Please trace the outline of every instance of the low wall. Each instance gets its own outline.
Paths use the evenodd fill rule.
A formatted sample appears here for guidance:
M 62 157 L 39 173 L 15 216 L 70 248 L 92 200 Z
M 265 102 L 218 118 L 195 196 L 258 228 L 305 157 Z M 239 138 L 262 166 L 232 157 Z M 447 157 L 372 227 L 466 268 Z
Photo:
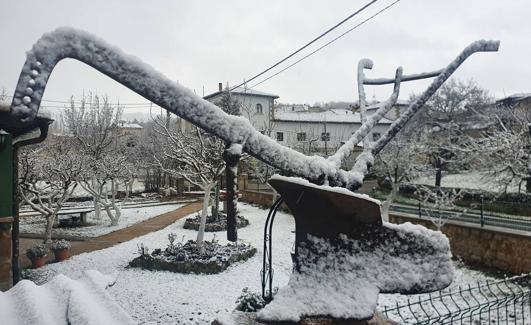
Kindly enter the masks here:
M 531 272 L 531 233 L 508 230 L 492 227 L 469 224 L 460 222 L 450 221 L 443 226 L 441 230 L 449 239 L 453 255 L 458 257 L 468 263 L 484 267 L 491 268 L 515 274 Z M 396 223 L 400 223 L 409 222 L 423 225 L 432 229 L 436 229 L 431 221 L 408 215 L 399 213 L 392 213 L 389 217 L 391 222 Z
M 242 197 L 238 200 L 245 202 L 259 205 L 265 207 L 270 208 L 273 203 L 274 203 L 273 194 L 272 192 L 262 192 L 247 190 L 240 190 Z
M 273 205 L 274 201 L 278 196 L 273 197 L 274 194 L 271 192 L 261 192 L 249 190 L 240 190 L 242 197 L 238 200 L 240 201 L 258 205 L 264 208 L 269 209 Z M 280 210 L 284 211 L 289 212 L 288 207 L 284 203 L 280 206 Z

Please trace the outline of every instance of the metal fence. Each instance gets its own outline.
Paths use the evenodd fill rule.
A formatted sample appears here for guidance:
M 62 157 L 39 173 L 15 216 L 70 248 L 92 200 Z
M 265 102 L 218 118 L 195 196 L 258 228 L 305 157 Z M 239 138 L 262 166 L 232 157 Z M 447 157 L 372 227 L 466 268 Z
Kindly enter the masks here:
M 390 210 L 415 215 L 419 218 L 430 219 L 429 215 L 435 218 L 440 218 L 449 221 L 458 221 L 476 224 L 480 225 L 481 227 L 486 226 L 492 226 L 531 232 L 531 217 L 526 216 L 494 215 L 486 214 L 482 211 L 479 213 L 466 212 L 468 213 L 461 213 L 450 211 L 429 211 L 425 208 L 423 208 L 419 203 L 418 207 L 401 205 L 392 205 Z
M 382 311 L 389 319 L 406 324 L 508 324 L 518 324 L 527 325 L 531 324 L 531 274 L 508 278 L 501 281 L 494 281 L 479 283 L 451 290 L 445 290 L 425 295 L 419 295 L 419 298 L 408 299 L 407 303 L 390 307 L 386 306 Z

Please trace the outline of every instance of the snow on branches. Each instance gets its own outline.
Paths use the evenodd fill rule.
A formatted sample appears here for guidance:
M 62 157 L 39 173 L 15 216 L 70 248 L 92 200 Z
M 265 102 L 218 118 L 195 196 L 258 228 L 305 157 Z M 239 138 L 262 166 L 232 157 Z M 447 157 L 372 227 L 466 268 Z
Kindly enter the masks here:
M 76 188 L 80 173 L 83 169 L 83 162 L 78 155 L 74 153 L 67 143 L 59 141 L 56 143 L 37 148 L 33 148 L 22 151 L 19 157 L 19 192 L 22 199 L 22 203 L 28 204 L 33 210 L 39 212 L 46 220 L 46 226 L 44 236 L 44 243 L 51 242 L 52 228 L 57 217 L 57 214 L 64 204 L 72 195 Z
M 171 120 L 164 121 L 159 117 L 153 118 L 154 124 L 154 133 L 160 136 L 157 140 L 159 147 L 160 155 L 154 157 L 159 167 L 163 171 L 172 175 L 183 178 L 190 183 L 200 188 L 204 191 L 203 205 L 201 215 L 201 220 L 197 238 L 197 244 L 203 249 L 203 244 L 205 226 L 211 191 L 225 170 L 225 162 L 223 158 L 223 153 L 225 149 L 225 144 L 222 140 L 195 127 L 188 131 L 182 129 L 171 122 Z M 241 146 L 237 145 L 233 145 L 228 149 L 234 151 L 241 152 Z

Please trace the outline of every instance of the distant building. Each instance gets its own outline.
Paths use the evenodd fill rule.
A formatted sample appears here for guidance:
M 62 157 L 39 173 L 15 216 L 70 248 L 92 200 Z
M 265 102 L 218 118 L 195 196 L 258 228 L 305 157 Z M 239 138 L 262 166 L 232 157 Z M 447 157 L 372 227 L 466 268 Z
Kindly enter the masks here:
M 131 123 L 124 121 L 120 121 L 119 124 L 119 129 L 121 130 L 121 134 L 124 135 L 133 135 L 138 136 L 142 134 L 144 130 L 144 127 L 139 124 L 135 123 Z
M 396 103 L 391 109 L 384 117 L 389 120 L 393 121 L 398 119 L 405 111 L 409 106 L 410 102 L 410 101 L 406 100 L 402 100 L 398 99 Z M 382 102 L 377 102 L 379 103 L 375 103 L 369 104 L 366 108 L 366 109 L 369 115 L 377 111 L 384 103 Z M 359 109 L 359 105 L 354 107 Z
M 138 143 L 138 139 L 143 135 L 144 131 L 144 127 L 139 124 L 135 123 L 131 123 L 124 121 L 119 121 L 118 125 L 120 132 L 120 136 L 117 142 L 124 144 L 129 147 L 135 147 Z
M 361 121 L 360 114 L 347 109 L 333 109 L 321 112 L 276 112 L 272 121 L 272 130 L 271 137 L 281 144 L 288 146 L 307 154 L 316 154 L 329 155 L 334 152 L 351 137 L 351 135 L 359 129 L 361 125 Z M 371 141 L 377 141 L 393 121 L 386 118 L 382 118 L 369 135 Z
M 270 122 L 273 116 L 274 101 L 280 96 L 273 94 L 251 89 L 247 89 L 240 87 L 230 91 L 231 96 L 240 103 L 240 112 L 241 116 L 246 117 L 256 129 L 264 133 L 270 133 Z M 225 90 L 222 89 L 222 85 L 220 82 L 218 91 L 203 97 L 207 100 L 219 106 L 220 103 Z

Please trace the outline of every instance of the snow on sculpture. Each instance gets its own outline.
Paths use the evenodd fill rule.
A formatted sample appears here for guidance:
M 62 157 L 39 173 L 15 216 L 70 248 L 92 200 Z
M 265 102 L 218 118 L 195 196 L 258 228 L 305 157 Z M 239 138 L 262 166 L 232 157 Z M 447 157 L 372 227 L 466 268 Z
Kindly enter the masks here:
M 334 158 L 332 163 L 322 157 L 314 156 L 308 157 L 292 149 L 280 145 L 270 138 L 253 128 L 249 121 L 242 117 L 230 116 L 213 104 L 201 98 L 188 89 L 179 85 L 136 58 L 123 52 L 117 48 L 86 32 L 68 27 L 62 27 L 52 32 L 44 34 L 27 54 L 27 58 L 18 81 L 11 107 L 12 113 L 25 122 L 31 121 L 37 114 L 46 84 L 55 65 L 62 59 L 73 58 L 85 63 L 141 95 L 156 104 L 230 143 L 242 143 L 243 151 L 279 169 L 318 183 L 324 183 L 326 179 L 329 184 L 349 188 L 355 190 L 363 184 L 363 175 L 344 171 L 337 166 L 337 162 L 343 160 L 350 152 L 347 147 L 339 150 L 340 154 Z M 475 52 L 496 51 L 500 42 L 480 40 L 473 43 L 464 49 L 462 53 L 440 73 L 427 90 L 413 102 L 407 112 L 391 126 L 385 135 L 380 139 L 372 150 L 373 154 L 377 154 L 383 147 L 423 105 L 427 100 L 458 67 L 468 57 Z M 363 130 L 356 137 L 364 138 L 368 130 Z M 419 75 L 408 76 L 411 80 Z M 389 81 L 382 78 L 383 83 Z
M 281 145 L 256 130 L 245 118 L 229 115 L 213 104 L 200 98 L 191 91 L 171 81 L 151 67 L 88 33 L 70 28 L 60 28 L 44 35 L 28 53 L 13 99 L 11 112 L 23 122 L 29 122 L 36 116 L 47 81 L 55 65 L 64 58 L 74 58 L 91 66 L 153 102 L 230 144 L 235 144 L 245 152 L 280 170 L 304 179 L 276 176 L 269 181 L 291 210 L 296 220 L 295 269 L 288 285 L 280 290 L 277 296 L 259 315 L 261 319 L 271 321 L 296 321 L 306 317 L 321 316 L 345 319 L 367 319 L 373 316 L 379 292 L 419 293 L 440 289 L 448 285 L 452 278 L 451 254 L 448 241 L 443 234 L 408 224 L 394 225 L 382 222 L 379 201 L 352 192 L 360 187 L 374 158 L 417 112 L 454 71 L 474 52 L 498 51 L 499 42 L 480 40 L 472 43 L 444 69 L 423 74 L 403 75 L 402 68 L 398 68 L 393 79 L 366 79 L 363 70 L 372 68 L 372 61 L 365 59 L 358 66 L 360 105 L 363 124 L 341 148 L 331 157 L 308 156 Z M 365 140 L 371 130 L 396 102 L 402 81 L 422 79 L 436 77 L 423 94 L 414 100 L 400 118 L 393 123 L 379 140 L 372 144 Z M 373 115 L 367 116 L 365 109 L 365 97 L 363 85 L 395 84 L 392 95 Z M 366 145 L 350 171 L 341 170 L 341 165 L 359 142 L 364 140 Z

